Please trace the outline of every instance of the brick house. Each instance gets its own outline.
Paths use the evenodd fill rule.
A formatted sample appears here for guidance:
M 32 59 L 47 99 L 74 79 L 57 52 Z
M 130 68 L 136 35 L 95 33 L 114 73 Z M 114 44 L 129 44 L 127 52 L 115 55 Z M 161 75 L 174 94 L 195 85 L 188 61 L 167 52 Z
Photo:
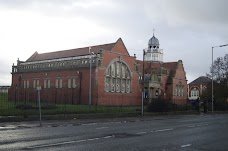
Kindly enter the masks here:
M 148 57 L 144 61 L 136 59 L 136 56 L 130 56 L 121 38 L 112 43 L 68 50 L 45 53 L 40 54 L 36 52 L 29 58 L 25 61 L 20 61 L 18 58 L 17 65 L 12 65 L 12 82 L 9 94 L 9 99 L 16 101 L 31 101 L 36 100 L 36 88 L 38 84 L 42 87 L 41 94 L 41 101 L 54 102 L 65 102 L 75 104 L 86 104 L 112 106 L 133 106 L 141 104 L 142 92 L 142 87 L 143 65 L 144 67 L 144 84 L 145 96 L 152 100 L 153 98 L 160 97 L 170 100 L 178 104 L 182 104 L 186 103 L 187 95 L 187 81 L 182 61 L 163 63 L 162 58 L 162 53 L 158 48 L 153 46 L 154 39 L 158 41 L 154 36 L 149 40 L 148 50 L 145 54 L 145 56 L 156 55 L 160 56 L 154 60 Z
M 191 100 L 197 100 L 203 93 L 203 92 L 207 90 L 207 86 L 209 82 L 210 84 L 211 80 L 211 79 L 205 76 L 201 76 L 199 77 L 188 84 L 188 99 Z

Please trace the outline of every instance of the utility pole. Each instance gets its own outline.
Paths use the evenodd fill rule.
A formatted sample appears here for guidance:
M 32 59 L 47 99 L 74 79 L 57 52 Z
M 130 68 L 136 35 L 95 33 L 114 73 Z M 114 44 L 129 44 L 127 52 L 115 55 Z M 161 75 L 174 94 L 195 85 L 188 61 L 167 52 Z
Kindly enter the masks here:
M 143 65 L 142 78 L 142 100 L 141 105 L 142 103 L 141 110 L 141 116 L 145 115 L 144 114 L 144 65 L 145 53 L 145 49 L 143 49 Z

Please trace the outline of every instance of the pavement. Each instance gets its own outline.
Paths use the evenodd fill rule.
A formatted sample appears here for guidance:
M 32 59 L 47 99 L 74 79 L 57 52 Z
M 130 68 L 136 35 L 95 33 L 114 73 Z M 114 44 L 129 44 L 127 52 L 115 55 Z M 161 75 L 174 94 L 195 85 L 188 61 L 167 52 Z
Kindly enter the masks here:
M 177 118 L 183 116 L 189 115 L 190 116 L 200 116 L 209 115 L 210 113 L 207 114 L 195 112 L 172 112 L 170 113 L 145 113 L 143 117 L 138 113 L 127 113 L 118 115 L 108 114 L 83 114 L 61 115 L 56 115 L 44 116 L 41 121 L 40 123 L 39 116 L 32 116 L 25 118 L 24 118 L 20 116 L 0 116 L 0 131 L 6 130 L 21 129 L 25 128 L 44 127 L 53 127 L 64 126 L 75 125 L 73 126 L 92 123 L 117 122 L 122 121 L 120 122 L 144 121 L 152 118 L 156 120 Z M 224 114 L 224 112 L 218 112 L 214 114 L 218 114 L 220 113 Z
M 50 117 L 46 118 L 45 118 L 40 121 L 38 117 L 33 117 L 25 119 L 22 117 L 0 117 L 1 122 L 0 123 L 0 131 L 9 130 L 40 127 L 57 127 L 73 125 L 73 126 L 77 126 L 85 124 L 101 123 L 112 122 L 127 122 L 144 121 L 151 120 L 151 118 L 155 120 L 174 119 L 175 119 L 182 116 L 182 115 L 171 114 L 170 115 L 166 114 L 147 114 L 143 116 L 137 115 L 123 116 L 119 117 L 103 115 L 92 116 L 87 114 L 88 115 L 78 116 L 80 115 L 74 116 L 72 115 L 67 117 L 55 116 L 51 118 Z M 189 116 L 195 115 L 193 114 L 189 114 Z M 198 117 L 199 114 L 194 114 Z M 205 114 L 200 114 L 202 115 L 204 115 Z M 183 115 L 183 116 L 187 116 L 185 115 Z
M 81 119 L 77 118 L 64 120 L 46 120 L 42 121 L 42 127 L 40 127 L 39 121 L 7 122 L 0 124 L 2 128 L 0 138 L 0 150 L 43 150 L 41 151 L 50 150 L 89 150 L 93 151 L 100 150 L 118 151 L 127 150 L 153 150 L 172 151 L 181 150 L 201 151 L 205 150 L 210 151 L 226 151 L 228 148 L 227 140 L 228 136 L 227 126 L 228 114 L 212 114 L 171 115 L 167 114 L 165 115 L 157 115 L 153 116 L 149 115 L 132 117 L 125 117 L 93 118 Z

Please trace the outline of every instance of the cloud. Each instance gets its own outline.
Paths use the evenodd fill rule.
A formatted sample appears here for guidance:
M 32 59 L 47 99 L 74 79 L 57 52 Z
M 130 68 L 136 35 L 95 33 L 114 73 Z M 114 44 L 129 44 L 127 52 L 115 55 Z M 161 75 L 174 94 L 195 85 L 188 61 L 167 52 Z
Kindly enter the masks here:
M 172 61 L 183 60 L 186 72 L 188 77 L 194 77 L 202 75 L 209 71 L 209 67 L 211 63 L 211 46 L 228 43 L 228 31 L 226 30 L 228 22 L 228 17 L 226 14 L 226 7 L 228 3 L 226 0 L 190 0 L 144 0 L 140 1 L 136 0 L 76 0 L 47 0 L 43 1 L 39 0 L 16 0 L 12 1 L 4 0 L 0 0 L 0 17 L 1 18 L 0 39 L 1 43 L 0 50 L 6 52 L 5 56 L 0 56 L 0 61 L 4 58 L 9 58 L 4 62 L 11 65 L 19 58 L 24 61 L 36 51 L 40 53 L 81 47 L 86 46 L 114 42 L 120 37 L 122 38 L 131 55 L 136 54 L 138 59 L 142 59 L 142 49 L 147 47 L 148 40 L 153 36 L 153 28 L 155 28 L 155 35 L 160 41 L 160 46 L 164 51 L 164 61 Z M 215 57 L 222 56 L 227 53 L 227 49 L 216 50 Z M 1 75 L 8 73 L 10 79 L 9 69 L 5 70 L 2 68 Z M 2 67 L 2 61 L 0 65 Z

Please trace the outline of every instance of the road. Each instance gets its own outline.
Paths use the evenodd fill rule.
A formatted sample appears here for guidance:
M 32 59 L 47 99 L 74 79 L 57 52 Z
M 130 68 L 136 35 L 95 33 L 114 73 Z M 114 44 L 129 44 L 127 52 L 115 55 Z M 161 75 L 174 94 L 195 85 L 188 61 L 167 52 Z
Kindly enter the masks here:
M 72 150 L 83 151 L 121 151 L 125 150 L 134 151 L 146 151 L 150 150 L 157 151 L 228 151 L 228 117 L 227 113 L 222 115 L 186 115 L 147 117 L 142 117 L 123 119 L 124 118 L 106 120 L 102 120 L 85 121 L 80 123 L 77 121 L 67 121 L 46 123 L 43 127 L 39 127 L 34 124 L 27 124 L 27 126 L 5 127 L 5 129 L 0 129 L 0 150 L 38 150 L 42 151 L 51 150 L 61 150 L 68 151 Z

